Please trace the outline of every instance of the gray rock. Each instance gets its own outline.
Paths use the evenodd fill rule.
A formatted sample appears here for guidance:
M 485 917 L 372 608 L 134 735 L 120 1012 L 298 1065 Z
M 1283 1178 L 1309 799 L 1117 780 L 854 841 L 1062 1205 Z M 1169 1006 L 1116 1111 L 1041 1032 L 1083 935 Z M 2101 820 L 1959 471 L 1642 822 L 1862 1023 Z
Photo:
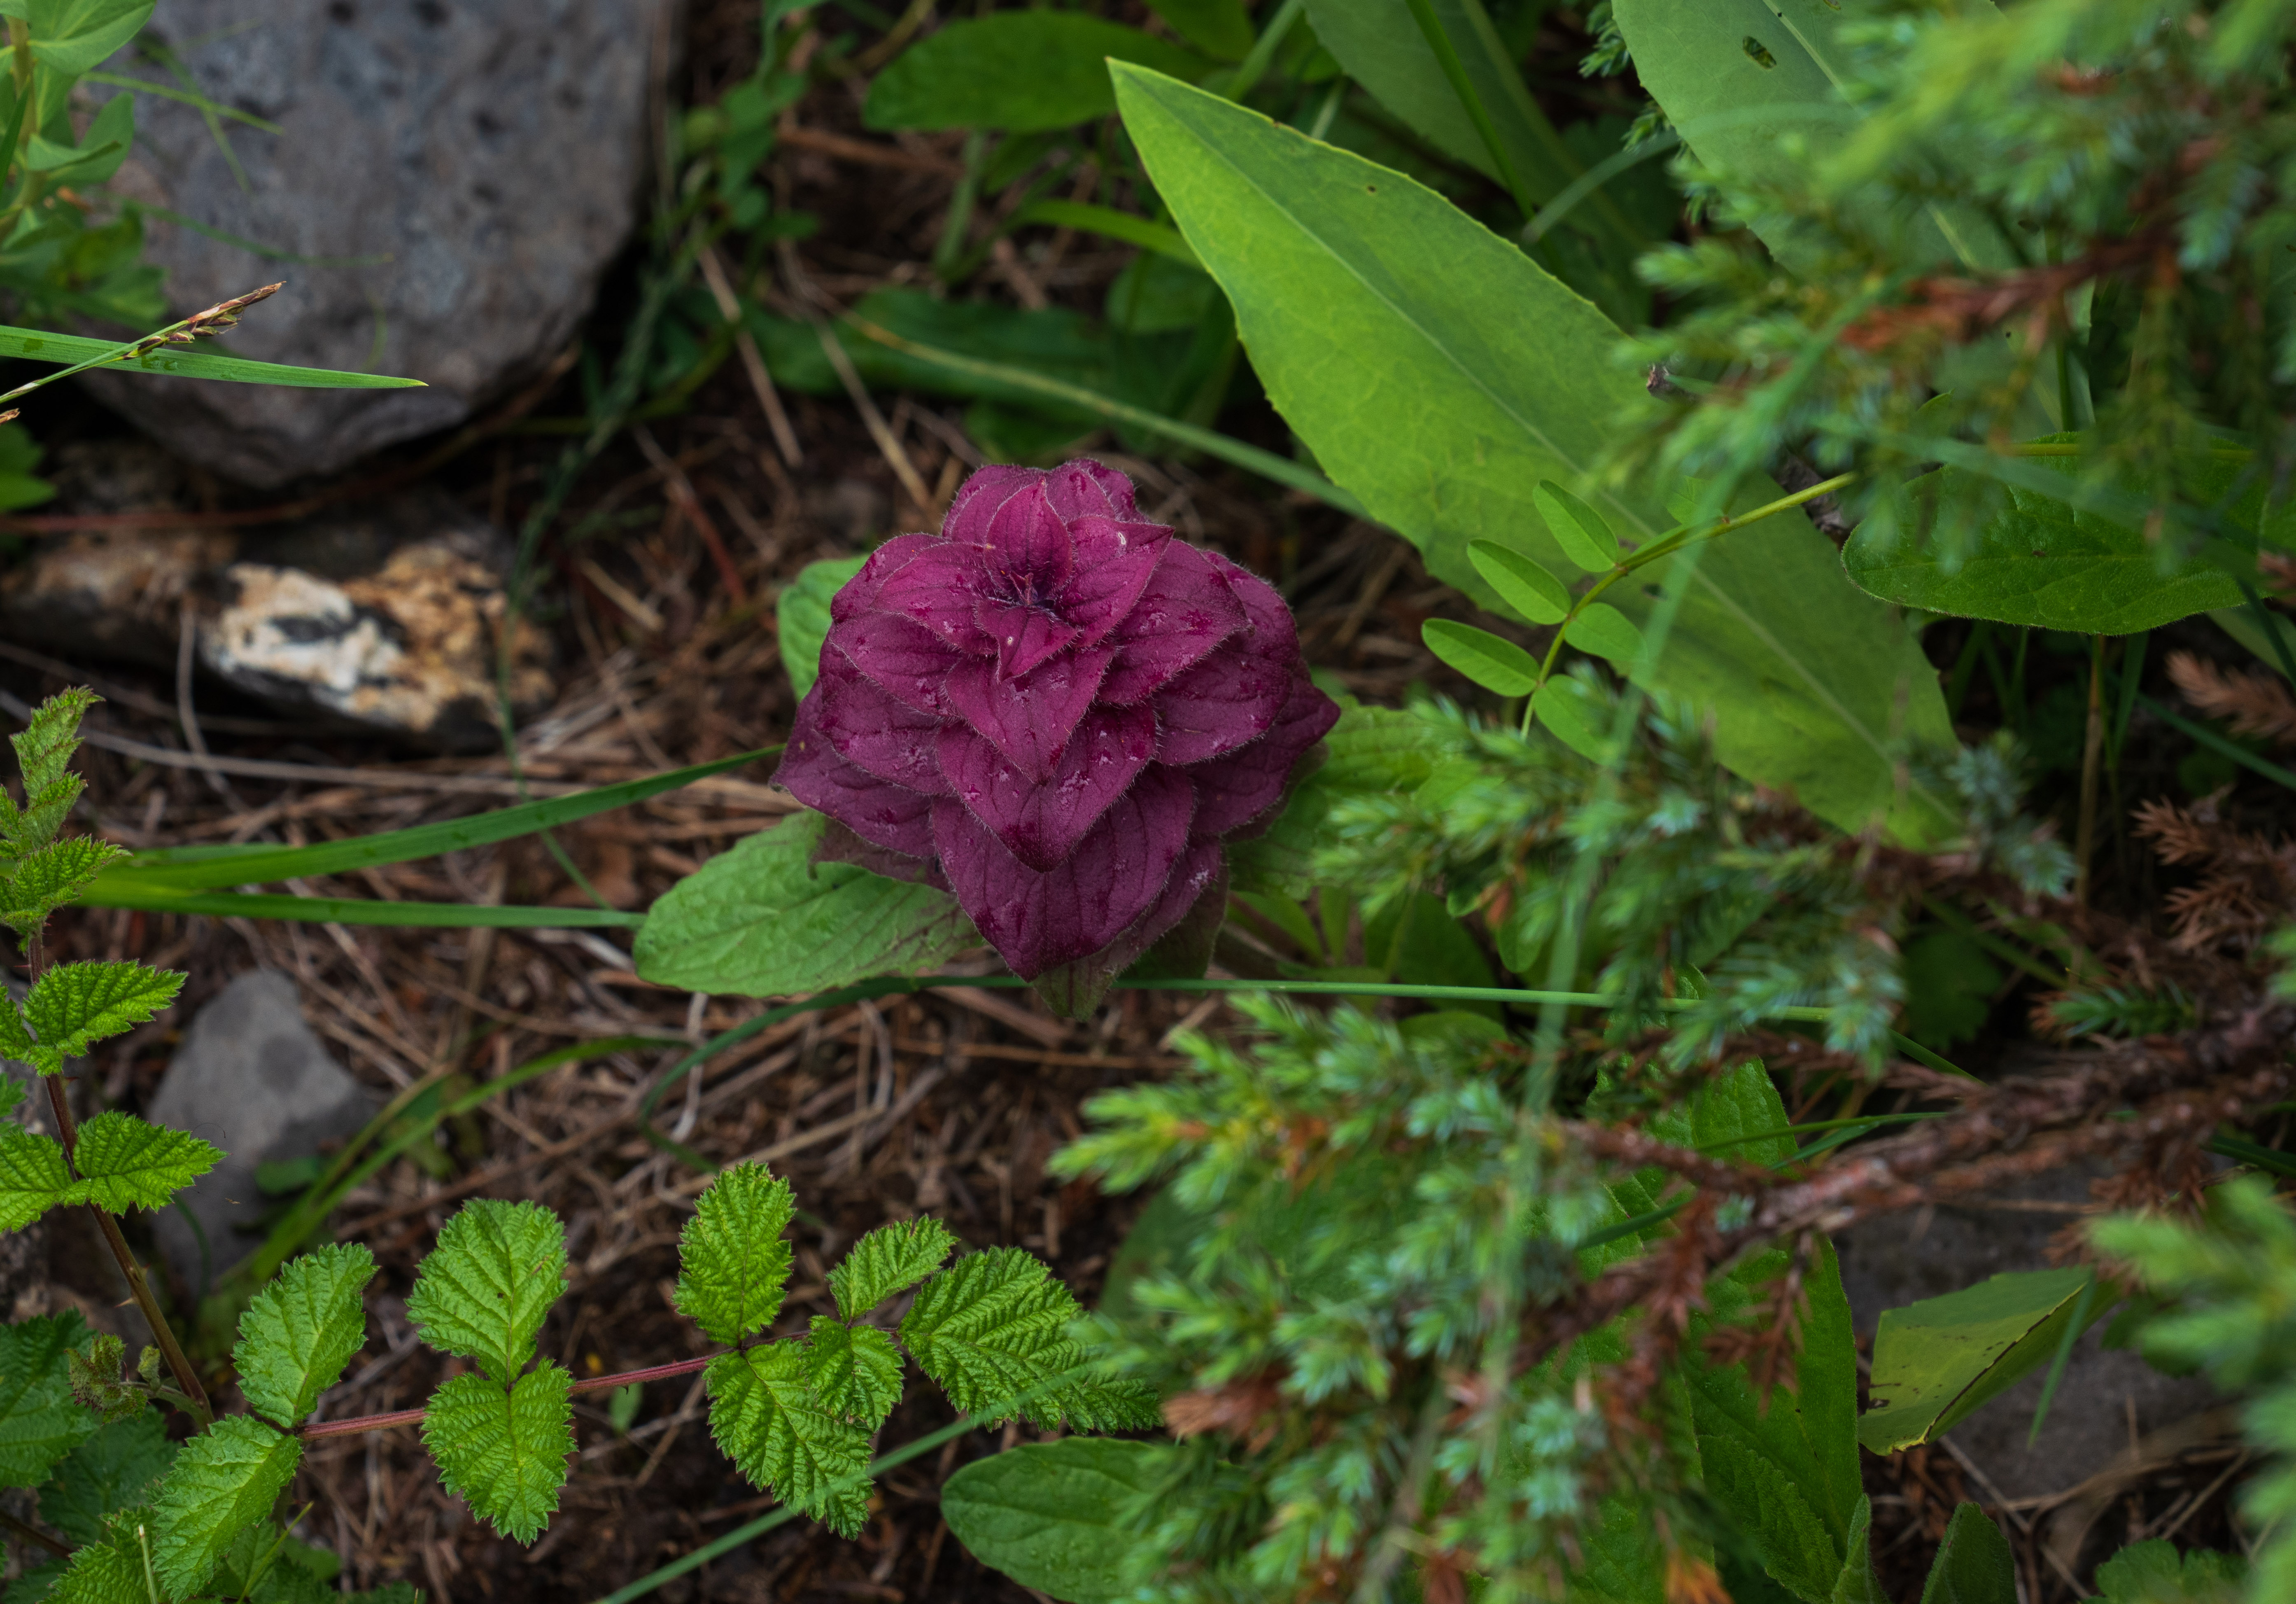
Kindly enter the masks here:
M 196 1293 L 249 1254 L 258 1239 L 241 1232 L 264 1213 L 265 1201 L 256 1184 L 256 1166 L 314 1156 L 325 1139 L 349 1136 L 373 1117 L 378 1100 L 335 1063 L 303 1019 L 292 980 L 276 971 L 257 970 L 239 977 L 198 1011 L 147 1112 L 153 1122 L 188 1131 L 221 1148 L 226 1157 L 180 1198 L 198 1222 L 208 1249 L 177 1209 L 153 1216 L 153 1234 L 171 1266 Z
M 504 580 L 510 545 L 503 534 L 436 489 L 422 489 L 381 501 L 338 508 L 258 535 L 216 531 L 134 533 L 82 532 L 50 545 L 0 579 L 0 634 L 74 657 L 92 653 L 173 668 L 185 597 L 193 603 L 196 660 L 207 674 L 287 712 L 445 751 L 490 750 L 497 741 L 494 648 L 507 609 Z M 522 622 L 511 695 L 521 714 L 549 700 L 545 636 Z
M 335 471 L 386 445 L 457 424 L 535 371 L 565 343 L 631 226 L 646 157 L 649 69 L 662 0 L 168 0 L 152 31 L 175 46 L 200 90 L 282 127 L 275 136 L 237 123 L 224 127 L 246 183 L 194 107 L 142 96 L 135 152 L 113 187 L 273 252 L 267 257 L 189 228 L 151 219 L 149 259 L 166 270 L 168 302 L 179 317 L 278 278 L 289 286 L 219 342 L 235 354 L 291 364 L 388 372 L 423 379 L 429 390 L 342 393 L 90 374 L 94 393 L 173 448 L 224 475 L 259 488 Z
M 2130 1444 L 2132 1410 L 2137 1432 L 2144 1434 L 2209 1410 L 2220 1401 L 2205 1380 L 2164 1377 L 2133 1352 L 2102 1347 L 2109 1316 L 2077 1343 L 2037 1444 L 2027 1445 L 2031 1419 L 2046 1381 L 2046 1363 L 1977 1411 L 1947 1435 L 2006 1499 L 2060 1493 L 2095 1474 Z M 2070 1214 L 1985 1206 L 1982 1203 L 1874 1220 L 1837 1236 L 1835 1243 L 1856 1329 L 1869 1340 L 1884 1310 L 1960 1290 L 2000 1272 L 2048 1269 L 2048 1238 L 2073 1221 Z M 2086 1203 L 2089 1175 L 2068 1172 L 2046 1178 L 2016 1194 L 2013 1201 Z

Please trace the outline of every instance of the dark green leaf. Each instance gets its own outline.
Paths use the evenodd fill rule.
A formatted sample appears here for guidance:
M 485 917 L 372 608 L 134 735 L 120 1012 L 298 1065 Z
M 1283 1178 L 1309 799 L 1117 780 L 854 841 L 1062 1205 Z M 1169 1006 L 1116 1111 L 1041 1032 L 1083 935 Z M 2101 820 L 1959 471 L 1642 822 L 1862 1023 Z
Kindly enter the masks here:
M 824 1408 L 873 1431 L 882 1425 L 901 1396 L 901 1357 L 884 1331 L 870 1327 L 849 1327 L 830 1316 L 813 1316 L 806 1350 L 808 1380 Z
M 974 1558 L 1021 1584 L 1069 1604 L 1100 1604 L 1129 1592 L 1127 1573 L 1146 1568 L 1158 1556 L 1145 1552 L 1144 1540 L 1119 1524 L 1122 1509 L 1151 1490 L 1170 1450 L 1158 1444 L 1072 1435 L 1054 1444 L 1021 1445 L 966 1465 L 942 1486 L 940 1508 L 950 1529 Z
M 1067 1333 L 1079 1311 L 1069 1293 L 1043 1263 L 1019 1248 L 997 1247 L 968 1256 L 922 1287 L 898 1329 L 903 1345 L 962 1411 L 995 1419 L 1022 1417 L 1046 1427 L 1066 1424 L 1088 1432 L 1131 1429 L 1153 1425 L 1158 1418 L 1153 1396 L 1134 1383 L 1099 1383 L 1086 1371 L 1086 1353 Z
M 868 1434 L 826 1410 L 813 1393 L 804 1345 L 783 1341 L 720 1355 L 707 1369 L 712 1436 L 748 1480 L 849 1537 L 857 1534 L 865 1518 L 869 1485 L 860 1476 L 867 1465 Z
M 1240 60 L 1251 49 L 1255 37 L 1253 24 L 1242 0 L 1147 0 L 1150 7 L 1193 45 L 1221 60 Z
M 93 1335 L 76 1311 L 0 1327 L 0 1487 L 36 1487 L 46 1480 L 55 1463 L 95 1433 L 99 1424 L 95 1416 L 72 1397 L 66 1355 L 86 1345 Z
M 1064 11 L 1004 12 L 952 23 L 911 47 L 873 79 L 864 110 L 864 122 L 872 128 L 996 127 L 1019 132 L 1063 127 L 1107 115 L 1116 109 L 1106 65 L 1111 59 L 1143 63 L 1163 72 L 1191 78 L 1202 64 L 1173 43 L 1095 17 Z
M 40 1518 L 73 1543 L 94 1543 L 104 1540 L 103 1518 L 149 1501 L 154 1483 L 168 1472 L 178 1450 L 168 1437 L 165 1419 L 159 1411 L 149 1407 L 107 1425 L 71 1452 L 56 1468 L 52 1480 L 39 1492 Z
M 2172 1542 L 2162 1539 L 2152 1539 L 2126 1547 L 2097 1567 L 2095 1581 L 2103 1592 L 2087 1604 L 2239 1604 L 2244 1594 L 2245 1561 L 2240 1556 L 2211 1551 L 2193 1551 L 2180 1555 Z

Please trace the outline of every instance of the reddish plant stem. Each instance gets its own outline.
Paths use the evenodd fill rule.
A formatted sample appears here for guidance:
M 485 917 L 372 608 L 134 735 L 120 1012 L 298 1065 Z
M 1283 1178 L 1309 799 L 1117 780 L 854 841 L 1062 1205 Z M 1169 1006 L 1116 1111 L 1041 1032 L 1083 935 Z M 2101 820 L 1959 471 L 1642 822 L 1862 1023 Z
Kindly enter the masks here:
M 613 1390 L 627 1386 L 694 1373 L 705 1368 L 726 1351 L 631 1371 L 574 1380 L 570 1390 L 578 1394 Z M 420 1423 L 428 1412 L 421 1408 L 330 1421 L 308 1423 L 299 1428 L 299 1435 L 308 1441 L 332 1436 L 345 1435 Z

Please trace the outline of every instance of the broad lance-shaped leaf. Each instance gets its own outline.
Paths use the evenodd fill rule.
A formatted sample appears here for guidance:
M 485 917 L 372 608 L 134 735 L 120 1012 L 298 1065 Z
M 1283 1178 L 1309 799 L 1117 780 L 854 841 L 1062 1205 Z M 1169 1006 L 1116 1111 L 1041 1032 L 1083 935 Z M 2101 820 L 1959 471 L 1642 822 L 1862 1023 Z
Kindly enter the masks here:
M 1412 179 L 1274 124 L 1254 111 L 1135 67 L 1111 66 L 1127 127 L 1183 232 L 1226 293 L 1272 401 L 1343 488 L 1423 551 L 1431 572 L 1489 605 L 1499 600 L 1466 555 L 1470 539 L 1494 539 L 1552 569 L 1564 562 L 1530 494 L 1541 480 L 1582 484 L 1608 447 L 1612 419 L 1637 400 L 1641 380 L 1612 361 L 1619 330 L 1517 249 Z M 1958 809 L 1924 781 L 1900 786 L 1906 747 L 1950 749 L 1953 738 L 1937 675 L 1898 617 L 1849 583 L 1835 549 L 1796 508 L 1698 546 L 1606 594 L 1627 613 L 1645 615 L 1673 563 L 1694 562 L 1682 604 L 1647 687 L 1679 695 L 1712 712 L 1718 757 L 1745 777 L 1792 793 L 1818 816 L 1853 830 L 1883 820 L 1899 840 L 1916 845 L 1955 831 Z M 1667 486 L 1641 485 L 1601 495 L 1591 505 L 1622 541 L 1640 547 L 1676 525 L 1661 506 Z M 1783 494 L 1759 476 L 1747 480 L 1731 510 L 1741 512 Z
M 1172 1454 L 1166 1444 L 1075 1435 L 1053 1444 L 1020 1445 L 967 1463 L 943 1485 L 940 1510 L 968 1553 L 1024 1586 L 1069 1600 L 1111 1600 L 1125 1595 L 1131 1568 L 1151 1569 L 1163 1555 L 1124 1522 L 1126 1509 L 1154 1488 Z
M 147 1502 L 155 1484 L 168 1472 L 178 1450 L 167 1435 L 165 1418 L 156 1410 L 145 1406 L 130 1417 L 108 1424 L 64 1459 L 39 1495 L 40 1518 L 73 1543 L 94 1543 L 104 1540 L 104 1518 L 108 1513 Z
M 980 940 L 949 894 L 925 885 L 891 880 L 850 864 L 812 862 L 826 820 L 807 812 L 750 836 L 681 881 L 655 904 L 638 936 L 634 958 L 642 976 L 679 988 L 750 996 L 791 995 L 825 990 L 884 973 L 924 973 Z
M 840 1312 L 849 1320 L 856 1319 L 888 1297 L 914 1286 L 939 1269 L 957 1244 L 955 1236 L 937 1219 L 927 1216 L 876 1227 L 859 1239 L 827 1277 Z
M 1845 1556 L 1830 1591 L 1824 1595 L 1827 1604 L 1893 1604 L 1875 1576 L 1871 1552 L 1871 1501 L 1861 1493 L 1851 1518 Z
M 555 1510 L 575 1444 L 571 1427 L 570 1372 L 546 1359 L 507 1391 L 483 1375 L 469 1373 L 449 1379 L 430 1397 L 422 1427 L 424 1444 L 439 1467 L 442 1483 L 500 1533 L 531 1544 Z
M 779 1341 L 718 1356 L 706 1370 L 713 1438 L 748 1480 L 849 1537 L 857 1534 L 865 1520 L 869 1485 L 860 1475 L 867 1468 L 868 1434 L 824 1409 L 813 1392 L 805 1345 Z
M 782 1236 L 795 1211 L 789 1183 L 773 1177 L 764 1164 L 744 1162 L 720 1173 L 697 1200 L 697 1213 L 685 1225 L 680 1237 L 680 1272 L 676 1296 L 676 1308 L 719 1344 L 735 1345 L 770 1324 L 781 1308 L 792 1254 Z
M 121 1033 L 145 1022 L 172 1001 L 186 978 L 180 973 L 160 970 L 132 962 L 103 960 L 67 963 L 52 967 L 34 985 L 24 1001 L 24 1014 L 38 1041 L 32 1062 L 45 1073 L 60 1073 L 64 1059 L 83 1055 L 91 1043 Z
M 0 1327 L 0 1487 L 35 1487 L 46 1480 L 54 1464 L 95 1433 L 99 1421 L 72 1397 L 66 1356 L 88 1343 L 93 1334 L 76 1311 Z
M 809 1380 L 823 1407 L 836 1415 L 856 1420 L 873 1432 L 890 1414 L 901 1394 L 901 1359 L 888 1335 L 872 1327 L 849 1327 L 830 1316 L 814 1316 L 806 1349 Z
M 249 1416 L 226 1416 L 184 1444 L 154 1502 L 153 1565 L 160 1580 L 178 1598 L 196 1593 L 206 1585 L 224 1553 L 242 1528 L 267 1518 L 275 1501 L 292 1477 L 303 1452 L 300 1441 Z
M 2084 1268 L 2001 1273 L 1958 1292 L 1882 1312 L 1874 1341 L 1869 1410 L 1858 1421 L 1858 1439 L 1870 1452 L 1884 1455 L 1937 1437 L 2055 1353 L 2091 1273 Z M 2090 1319 L 2104 1314 L 2112 1300 L 2092 1298 Z
M 563 1225 L 554 1213 L 534 1203 L 477 1200 L 464 1205 L 440 1232 L 438 1246 L 420 1266 L 406 1312 L 427 1342 L 438 1350 L 477 1359 L 499 1386 L 506 1386 L 534 1354 L 536 1335 L 563 1287 L 566 1254 Z
M 1079 1312 L 1072 1297 L 1044 1264 L 1019 1248 L 997 1247 L 966 1257 L 921 1288 L 898 1330 L 903 1345 L 961 1410 L 997 1420 L 1021 1417 L 1047 1427 L 1065 1424 L 1087 1432 L 1134 1429 L 1153 1425 L 1158 1418 L 1153 1393 L 1137 1383 L 1098 1381 L 1086 1373 L 1088 1355 L 1066 1333 Z
M 2018 1604 L 2019 1592 L 2014 1556 L 1997 1526 L 1978 1505 L 1964 1502 L 1956 1509 L 1921 1594 L 1920 1604 Z
M 85 1190 L 69 1175 L 62 1147 L 54 1139 L 30 1131 L 12 1122 L 0 1120 L 0 1231 L 20 1230 L 55 1205 L 81 1200 Z
M 166 1206 L 176 1193 L 212 1169 L 223 1157 L 218 1148 L 186 1132 L 152 1124 L 119 1111 L 106 1111 L 82 1125 L 75 1152 L 87 1201 L 117 1215 L 134 1206 L 153 1211 Z
M 363 1291 L 376 1270 L 371 1253 L 363 1245 L 328 1245 L 288 1263 L 254 1298 L 242 1317 L 233 1358 L 242 1391 L 251 1408 L 283 1428 L 299 1424 L 366 1340 Z

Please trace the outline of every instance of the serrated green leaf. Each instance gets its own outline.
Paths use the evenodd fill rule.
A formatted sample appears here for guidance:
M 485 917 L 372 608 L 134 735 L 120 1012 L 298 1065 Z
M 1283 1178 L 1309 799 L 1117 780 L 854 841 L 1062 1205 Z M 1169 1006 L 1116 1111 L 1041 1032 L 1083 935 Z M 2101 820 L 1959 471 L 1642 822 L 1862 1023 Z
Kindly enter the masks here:
M 1623 670 L 1633 665 L 1642 654 L 1643 638 L 1640 629 L 1619 610 L 1603 602 L 1587 605 L 1564 628 L 1565 639 L 1575 648 L 1605 659 Z
M 1166 1445 L 1074 1435 L 1052 1444 L 1020 1445 L 964 1466 L 943 1485 L 939 1505 L 951 1530 L 973 1557 L 1027 1587 L 1083 1604 L 1122 1597 L 1130 1591 L 1126 1579 L 1146 1540 L 1125 1524 L 1126 1509 L 1151 1493 L 1171 1454 Z
M 167 1206 L 176 1193 L 211 1170 L 224 1156 L 211 1145 L 186 1132 L 151 1123 L 119 1111 L 106 1111 L 81 1126 L 74 1157 L 83 1177 L 87 1200 L 116 1215 L 134 1207 L 154 1210 Z
M 441 1230 L 437 1248 L 422 1263 L 407 1307 L 409 1316 L 432 1347 L 479 1360 L 499 1386 L 506 1386 L 533 1355 L 535 1336 L 563 1287 L 566 1256 L 563 1225 L 551 1210 L 532 1203 L 478 1200 L 465 1205 Z
M 178 1449 L 167 1436 L 166 1422 L 158 1411 L 148 1408 L 107 1425 L 66 1456 L 39 1494 L 40 1518 L 73 1543 L 94 1543 L 103 1540 L 105 1518 L 148 1501 L 155 1483 L 167 1474 Z
M 0 1487 L 36 1487 L 46 1480 L 56 1463 L 95 1432 L 99 1420 L 72 1397 L 66 1355 L 86 1345 L 93 1334 L 76 1311 L 0 1327 Z
M 782 589 L 775 600 L 776 631 L 781 658 L 794 695 L 801 699 L 818 679 L 820 654 L 831 624 L 830 604 L 834 595 L 857 573 L 867 559 L 865 555 L 821 560 L 806 564 L 796 579 Z
M 1533 501 L 1548 531 L 1565 557 L 1584 572 L 1600 573 L 1615 566 L 1622 555 L 1617 537 L 1599 514 L 1581 499 L 1552 481 L 1541 481 L 1533 489 Z
M 9 1115 L 23 1101 L 26 1095 L 22 1082 L 12 1074 L 0 1073 L 0 1115 Z M 0 1059 L 8 1057 L 4 1040 L 0 1040 Z M 4 1030 L 4 1016 L 0 1016 L 0 1030 Z M 4 997 L 0 997 L 0 1001 L 9 1000 Z
M 150 1510 L 139 1509 L 124 1512 L 107 1523 L 102 1539 L 78 1549 L 48 1597 L 48 1604 L 151 1604 L 156 1566 L 152 1559 L 156 1536 Z
M 1079 1373 L 1088 1356 L 1066 1333 L 1078 1312 L 1073 1298 L 1043 1263 L 1019 1248 L 996 1247 L 965 1257 L 921 1288 L 898 1330 L 903 1345 L 962 1411 L 998 1419 L 1022 1417 L 1048 1427 L 1067 1424 L 1091 1432 L 1130 1429 L 1152 1425 L 1158 1418 L 1152 1394 L 1133 1383 L 1101 1383 Z
M 781 1307 L 791 1263 L 791 1247 L 781 1237 L 794 1213 L 794 1200 L 787 1181 L 773 1177 L 764 1164 L 744 1162 L 720 1173 L 697 1200 L 697 1212 L 680 1232 L 680 1272 L 676 1296 L 676 1307 L 719 1343 L 736 1344 L 771 1323 Z
M 0 990 L 0 1058 L 29 1065 L 36 1044 L 23 1018 L 20 1008 L 12 996 Z M 12 1098 L 8 1106 L 12 1107 L 21 1094 L 20 1088 L 15 1098 Z
M 1976 1504 L 1964 1502 L 1956 1507 L 1924 1585 L 1919 1604 L 2019 1604 L 2014 1556 L 1997 1526 Z
M 86 710 L 102 700 L 86 687 L 71 687 L 46 699 L 36 707 L 25 730 L 11 737 L 27 798 L 35 798 L 70 779 L 69 763 L 78 744 L 78 727 Z M 28 844 L 20 841 L 15 843 L 20 851 Z M 45 844 L 45 836 L 29 845 Z M 36 804 L 28 800 L 27 810 Z
M 2087 1604 L 2240 1604 L 2248 1565 L 2240 1556 L 2201 1550 L 2182 1554 L 2166 1539 L 2150 1539 L 2124 1548 L 2096 1568 L 2095 1581 L 2102 1594 Z
M 52 1058 L 60 1070 L 62 1060 L 83 1055 L 91 1043 L 122 1032 L 145 1022 L 173 1000 L 186 976 L 127 961 L 98 960 L 54 965 L 35 983 L 24 1002 L 25 1016 L 38 1041 L 39 1063 Z
M 1488 540 L 1472 540 L 1468 543 L 1468 559 L 1501 600 L 1533 624 L 1550 624 L 1561 621 L 1568 613 L 1571 597 L 1564 583 L 1530 556 Z
M 840 1488 L 837 1484 L 866 1469 L 869 1435 L 824 1409 L 812 1390 L 807 1353 L 799 1344 L 781 1341 L 718 1356 L 704 1372 L 711 1398 L 710 1419 L 713 1439 L 747 1479 L 848 1537 L 858 1534 L 865 1518 L 869 1484 L 860 1479 Z
M 128 858 L 128 853 L 94 836 L 78 836 L 38 847 L 19 857 L 0 896 L 0 911 L 19 929 L 31 928 L 55 909 L 74 900 L 108 864 Z
M 267 1518 L 275 1501 L 291 1481 L 303 1452 L 300 1442 L 249 1416 L 226 1416 L 183 1445 L 153 1503 L 153 1565 L 161 1582 L 176 1596 L 194 1594 L 206 1585 L 222 1556 L 243 1527 Z
M 425 1444 L 439 1467 L 443 1484 L 502 1534 L 531 1544 L 555 1510 L 575 1444 L 571 1429 L 570 1373 L 546 1358 L 507 1391 L 481 1374 L 467 1374 L 449 1379 L 431 1397 L 422 1428 Z
M 939 1269 L 957 1245 L 957 1238 L 938 1219 L 922 1217 L 878 1227 L 861 1238 L 827 1277 L 840 1312 L 850 1321 L 890 1296 L 920 1282 Z
M 78 1200 L 82 1191 L 70 1176 L 62 1146 L 54 1139 L 29 1131 L 11 1122 L 0 1121 L 0 1231 L 20 1230 L 53 1206 Z
M 1827 1604 L 1892 1604 L 1875 1577 L 1870 1550 L 1871 1523 L 1871 1501 L 1861 1493 L 1850 1521 L 1846 1556 L 1827 1599 Z
M 872 1432 L 882 1425 L 901 1396 L 901 1358 L 886 1333 L 871 1327 L 849 1327 L 829 1316 L 816 1315 L 811 1321 L 811 1335 L 806 1349 L 810 1383 L 823 1407 L 838 1416 L 857 1420 Z
M 372 1254 L 364 1246 L 328 1245 L 288 1263 L 254 1298 L 242 1317 L 234 1357 L 242 1391 L 252 1408 L 285 1429 L 299 1424 L 365 1341 L 365 1287 L 376 1271 Z
M 1521 646 L 1481 629 L 1453 621 L 1438 619 L 1426 621 L 1422 628 L 1423 642 L 1437 657 L 1480 686 L 1505 697 L 1529 694 L 1538 684 L 1539 662 Z

